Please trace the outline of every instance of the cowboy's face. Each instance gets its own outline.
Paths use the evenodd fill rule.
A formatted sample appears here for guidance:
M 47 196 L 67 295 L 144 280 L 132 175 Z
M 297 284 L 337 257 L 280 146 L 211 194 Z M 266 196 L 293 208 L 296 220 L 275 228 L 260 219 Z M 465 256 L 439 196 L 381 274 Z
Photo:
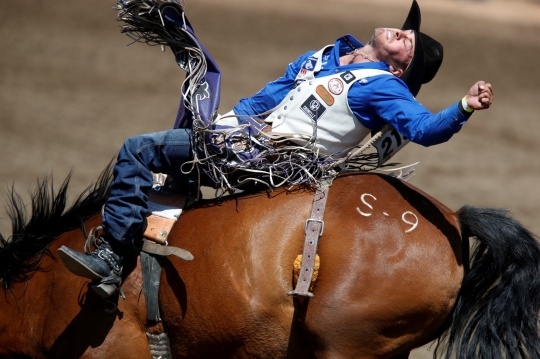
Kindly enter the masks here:
M 414 53 L 415 39 L 415 35 L 413 30 L 403 30 L 392 28 L 376 28 L 369 42 L 371 45 L 377 52 L 379 58 L 393 66 L 401 68 L 405 70 L 407 64 L 409 64 L 412 59 Z

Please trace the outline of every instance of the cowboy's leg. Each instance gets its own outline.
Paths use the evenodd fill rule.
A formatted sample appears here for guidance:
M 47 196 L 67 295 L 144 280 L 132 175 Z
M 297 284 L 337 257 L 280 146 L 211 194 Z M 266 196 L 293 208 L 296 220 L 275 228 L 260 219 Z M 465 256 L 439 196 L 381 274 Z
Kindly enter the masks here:
M 79 253 L 63 246 L 58 251 L 60 257 L 69 270 L 78 275 L 101 282 L 92 288 L 99 294 L 105 297 L 114 293 L 120 284 L 122 271 L 121 266 L 121 258 L 127 245 L 133 245 L 135 239 L 142 235 L 145 215 L 147 210 L 148 193 L 151 188 L 153 180 L 151 171 L 174 174 L 179 173 L 181 164 L 191 158 L 190 131 L 185 129 L 177 129 L 137 136 L 127 140 L 119 153 L 118 160 L 114 168 L 114 178 L 111 188 L 110 196 L 105 205 L 103 221 L 105 232 L 97 249 L 91 255 Z
M 114 168 L 114 180 L 111 186 L 110 195 L 105 205 L 103 219 L 103 226 L 106 232 L 116 240 L 126 245 L 133 244 L 134 239 L 141 236 L 144 230 L 144 219 L 147 213 L 148 193 L 153 185 L 153 179 L 151 171 L 159 173 L 175 174 L 180 172 L 180 166 L 191 158 L 190 131 L 186 129 L 176 129 L 137 136 L 127 140 L 119 153 L 118 160 Z

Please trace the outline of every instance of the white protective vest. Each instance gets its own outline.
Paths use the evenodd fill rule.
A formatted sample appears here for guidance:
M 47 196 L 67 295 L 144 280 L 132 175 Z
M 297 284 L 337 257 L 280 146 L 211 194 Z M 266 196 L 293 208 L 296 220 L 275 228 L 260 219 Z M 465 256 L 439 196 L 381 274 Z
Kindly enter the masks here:
M 351 110 L 348 103 L 347 97 L 350 87 L 357 81 L 365 81 L 366 78 L 379 75 L 392 75 L 389 71 L 374 69 L 362 69 L 342 72 L 323 77 L 315 78 L 314 74 L 321 69 L 322 57 L 324 50 L 333 45 L 329 45 L 313 55 L 305 62 L 296 78 L 297 87 L 290 92 L 265 121 L 272 124 L 272 132 L 290 134 L 300 134 L 310 136 L 316 136 L 315 146 L 324 154 L 329 155 L 342 151 L 341 156 L 345 156 L 350 148 L 359 144 L 371 131 L 361 124 Z M 301 145 L 306 143 L 293 138 L 290 140 Z

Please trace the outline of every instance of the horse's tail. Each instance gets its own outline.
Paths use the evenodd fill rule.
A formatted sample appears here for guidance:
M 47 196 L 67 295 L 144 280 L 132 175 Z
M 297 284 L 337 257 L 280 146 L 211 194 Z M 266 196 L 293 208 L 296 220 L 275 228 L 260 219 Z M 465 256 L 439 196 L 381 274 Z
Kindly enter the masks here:
M 540 358 L 539 314 L 540 308 L 540 246 L 534 235 L 509 215 L 507 211 L 498 209 L 487 209 L 465 206 L 458 211 L 458 219 L 464 238 L 475 236 L 478 242 L 472 258 L 471 268 L 465 277 L 452 316 L 447 339 L 448 350 L 446 355 L 447 359 L 454 355 L 458 359 Z

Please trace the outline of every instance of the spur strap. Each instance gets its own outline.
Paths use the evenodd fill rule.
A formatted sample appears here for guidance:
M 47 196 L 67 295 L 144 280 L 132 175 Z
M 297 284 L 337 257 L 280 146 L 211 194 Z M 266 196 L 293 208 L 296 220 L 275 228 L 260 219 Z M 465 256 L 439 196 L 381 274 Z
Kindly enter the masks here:
M 314 297 L 313 293 L 309 292 L 309 288 L 311 284 L 314 269 L 319 237 L 322 236 L 324 229 L 324 223 L 323 218 L 329 191 L 334 177 L 321 181 L 317 186 L 310 218 L 306 220 L 305 227 L 305 237 L 301 268 L 295 289 L 286 293 L 290 296 L 297 296 Z

